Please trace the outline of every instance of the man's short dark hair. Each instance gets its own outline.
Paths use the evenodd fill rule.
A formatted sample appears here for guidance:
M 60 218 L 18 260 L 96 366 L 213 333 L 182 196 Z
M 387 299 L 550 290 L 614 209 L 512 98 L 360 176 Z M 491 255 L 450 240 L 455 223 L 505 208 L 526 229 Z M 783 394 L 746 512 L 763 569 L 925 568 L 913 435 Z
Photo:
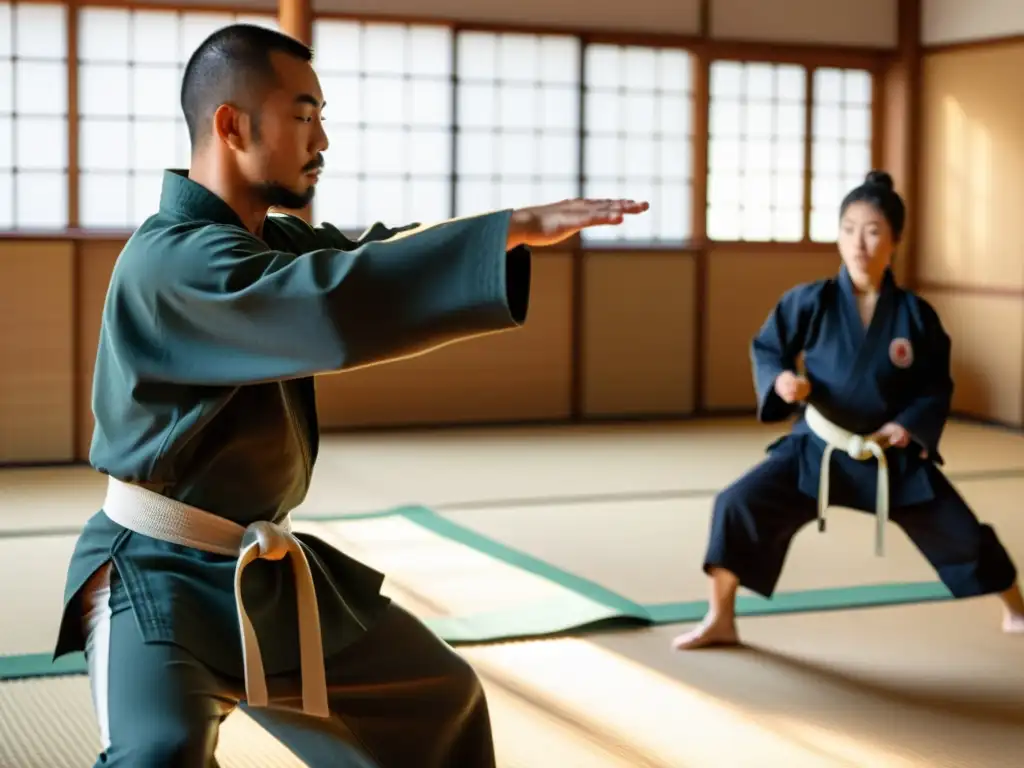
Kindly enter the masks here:
M 214 32 L 194 51 L 185 68 L 181 89 L 181 104 L 193 149 L 199 146 L 211 132 L 213 115 L 219 106 L 225 103 L 232 103 L 251 112 L 254 122 L 257 117 L 255 108 L 262 93 L 274 83 L 275 73 L 270 55 L 275 51 L 287 54 L 305 61 L 311 61 L 313 56 L 310 48 L 289 36 L 268 28 L 246 24 L 233 24 Z

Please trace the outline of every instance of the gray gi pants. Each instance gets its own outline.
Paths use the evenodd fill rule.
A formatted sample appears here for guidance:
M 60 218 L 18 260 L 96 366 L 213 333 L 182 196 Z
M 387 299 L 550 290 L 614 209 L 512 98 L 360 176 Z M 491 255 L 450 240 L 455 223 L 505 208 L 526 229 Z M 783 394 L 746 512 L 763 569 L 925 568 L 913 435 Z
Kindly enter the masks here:
M 495 759 L 487 702 L 473 668 L 410 614 L 394 604 L 372 630 L 342 654 L 326 660 L 331 717 L 323 719 L 303 715 L 299 676 L 268 677 L 271 708 L 248 708 L 244 702 L 244 682 L 216 674 L 178 645 L 144 643 L 127 600 L 112 600 L 108 566 L 85 587 L 83 605 L 90 679 L 103 748 L 95 768 L 217 768 L 214 756 L 221 722 L 237 705 L 312 768 L 495 768 Z

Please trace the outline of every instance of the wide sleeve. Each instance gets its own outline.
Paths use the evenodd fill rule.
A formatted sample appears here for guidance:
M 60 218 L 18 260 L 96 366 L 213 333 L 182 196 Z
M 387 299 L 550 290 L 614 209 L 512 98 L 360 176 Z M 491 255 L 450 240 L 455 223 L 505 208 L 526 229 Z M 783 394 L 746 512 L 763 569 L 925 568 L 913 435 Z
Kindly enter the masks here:
M 913 440 L 926 450 L 929 456 L 939 457 L 938 446 L 950 413 L 954 387 L 951 371 L 951 341 L 934 309 L 919 301 L 919 318 L 921 332 L 915 352 L 916 363 L 913 375 L 918 390 L 910 403 L 892 420 L 907 430 Z
M 785 293 L 767 317 L 752 342 L 750 350 L 754 383 L 757 400 L 757 418 L 763 422 L 781 421 L 792 415 L 798 408 L 798 404 L 788 404 L 779 397 L 774 388 L 775 380 L 783 371 L 796 371 L 797 359 L 803 348 L 806 331 L 806 310 L 811 297 L 812 286 L 801 285 Z
M 509 212 L 500 212 L 402 231 L 393 230 L 350 242 L 340 236 L 331 248 L 330 230 L 306 228 L 308 252 L 275 251 L 240 228 L 211 226 L 160 235 L 160 261 L 150 260 L 148 279 L 122 280 L 124 285 L 146 284 L 146 291 L 121 290 L 108 301 L 108 326 L 121 326 L 120 344 L 131 345 L 132 367 L 142 380 L 181 384 L 235 386 L 350 369 L 425 352 L 442 345 L 481 334 L 515 328 L 526 320 L 530 289 L 531 254 L 523 247 L 506 252 Z

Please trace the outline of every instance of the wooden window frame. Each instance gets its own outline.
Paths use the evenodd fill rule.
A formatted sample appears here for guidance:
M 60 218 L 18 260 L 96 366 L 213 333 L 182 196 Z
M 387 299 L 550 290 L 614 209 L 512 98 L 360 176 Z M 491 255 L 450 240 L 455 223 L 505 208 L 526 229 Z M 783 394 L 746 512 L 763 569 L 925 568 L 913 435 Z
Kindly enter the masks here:
M 706 68 L 705 77 L 709 77 L 711 63 L 718 61 L 746 63 L 797 65 L 805 70 L 805 100 L 804 152 L 803 237 L 798 241 L 747 240 L 707 240 L 701 245 L 738 250 L 809 250 L 834 249 L 834 243 L 827 241 L 816 241 L 811 238 L 812 184 L 814 169 L 813 158 L 814 82 L 815 72 L 819 69 L 861 70 L 869 74 L 872 84 L 870 162 L 871 168 L 880 168 L 884 154 L 884 137 L 881 125 L 885 69 L 891 57 L 891 53 L 861 52 L 840 49 L 802 50 L 782 48 L 777 51 L 752 44 L 748 53 L 745 46 L 741 48 L 730 46 L 721 53 L 715 53 L 706 57 L 701 64 Z M 700 208 L 695 204 L 694 217 L 706 215 L 707 200 L 705 195 Z M 705 88 L 706 98 L 705 111 L 709 118 L 711 97 L 709 82 Z M 706 122 L 703 142 L 706 147 L 710 139 L 710 132 Z

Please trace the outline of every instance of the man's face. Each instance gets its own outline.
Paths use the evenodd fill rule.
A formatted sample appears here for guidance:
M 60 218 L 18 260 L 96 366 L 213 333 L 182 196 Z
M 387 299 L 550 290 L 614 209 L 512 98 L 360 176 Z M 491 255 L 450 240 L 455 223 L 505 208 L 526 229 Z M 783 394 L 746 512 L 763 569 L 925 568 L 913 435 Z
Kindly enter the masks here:
M 267 205 L 289 209 L 301 209 L 311 201 L 329 143 L 323 128 L 324 101 L 319 81 L 310 63 L 281 53 L 273 53 L 272 60 L 278 79 L 265 94 L 250 124 L 249 139 L 238 156 L 239 167 L 245 178 Z

